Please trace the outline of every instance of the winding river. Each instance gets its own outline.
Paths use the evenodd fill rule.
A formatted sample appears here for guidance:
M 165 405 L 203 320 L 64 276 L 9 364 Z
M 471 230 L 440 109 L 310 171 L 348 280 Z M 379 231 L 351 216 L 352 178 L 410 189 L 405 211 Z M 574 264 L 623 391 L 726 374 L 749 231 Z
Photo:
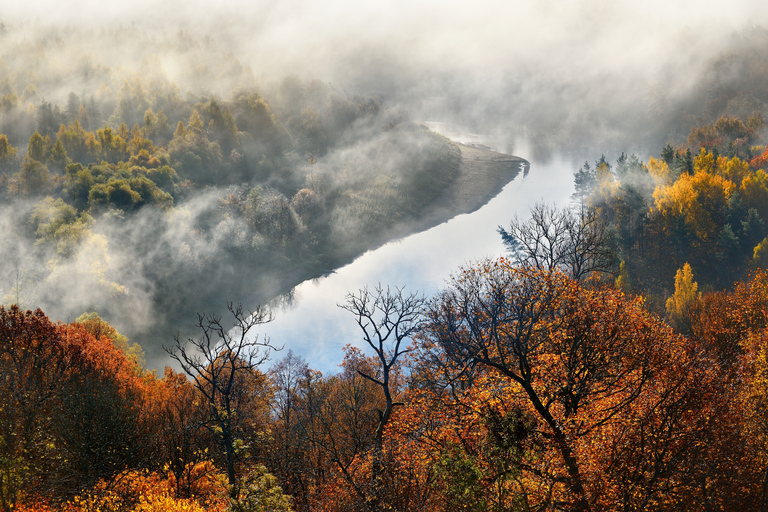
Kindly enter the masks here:
M 546 163 L 538 163 L 525 156 L 531 154 L 524 143 L 516 142 L 513 153 L 530 161 L 530 171 L 525 175 L 521 172 L 493 199 L 477 211 L 459 216 L 425 231 L 394 241 L 366 253 L 328 276 L 303 282 L 291 292 L 290 299 L 274 306 L 274 321 L 262 327 L 260 333 L 269 337 L 273 344 L 285 347 L 283 351 L 273 354 L 272 360 L 279 360 L 290 350 L 304 358 L 311 367 L 327 374 L 336 372 L 343 357 L 343 346 L 350 344 L 363 348 L 363 340 L 351 314 L 336 305 L 344 302 L 347 292 L 355 292 L 365 286 L 372 288 L 377 284 L 404 287 L 406 292 L 417 291 L 429 295 L 444 287 L 447 279 L 463 265 L 487 257 L 497 257 L 506 253 L 496 227 L 506 226 L 514 215 L 525 217 L 530 207 L 538 200 L 566 205 L 572 192 L 573 172 L 577 167 L 570 161 L 554 158 Z M 453 140 L 464 143 L 488 143 L 479 136 L 452 136 Z M 503 152 L 507 148 L 496 145 L 495 150 Z

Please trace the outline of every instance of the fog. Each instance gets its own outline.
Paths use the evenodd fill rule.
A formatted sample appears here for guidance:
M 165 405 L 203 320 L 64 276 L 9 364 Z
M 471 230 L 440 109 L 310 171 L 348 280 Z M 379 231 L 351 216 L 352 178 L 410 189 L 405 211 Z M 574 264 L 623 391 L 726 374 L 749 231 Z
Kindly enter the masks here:
M 703 65 L 742 33 L 766 21 L 764 5 L 757 1 L 686 2 L 581 0 L 574 2 L 485 0 L 476 2 L 426 1 L 350 1 L 220 2 L 213 9 L 208 2 L 156 2 L 144 0 L 107 6 L 95 0 L 53 3 L 37 0 L 4 6 L 3 18 L 13 23 L 34 20 L 50 26 L 102 29 L 131 27 L 161 38 L 185 29 L 192 39 L 232 56 L 265 83 L 293 73 L 304 79 L 319 79 L 366 95 L 376 94 L 405 107 L 417 118 L 428 120 L 451 120 L 475 130 L 510 132 L 526 127 L 538 138 L 547 137 L 550 145 L 615 143 L 632 144 L 626 131 L 632 131 L 638 150 L 657 143 L 658 131 L 647 125 L 649 112 L 680 103 L 696 83 Z M 134 36 L 128 34 L 115 57 L 129 60 L 141 51 Z M 164 71 L 172 81 L 183 76 L 173 62 L 161 55 Z
M 768 24 L 763 1 L 706 2 L 552 1 L 347 1 L 219 2 L 215 7 L 204 1 L 103 3 L 93 0 L 55 3 L 33 0 L 3 6 L 0 69 L 15 77 L 16 91 L 23 101 L 36 107 L 43 98 L 63 107 L 70 92 L 96 97 L 107 123 L 115 107 L 115 96 L 137 101 L 132 115 L 140 116 L 146 107 L 140 94 L 161 96 L 171 123 L 189 116 L 177 100 L 202 95 L 225 96 L 238 87 L 255 87 L 287 111 L 293 107 L 283 88 L 286 75 L 305 81 L 320 80 L 340 94 L 378 97 L 390 116 L 450 124 L 457 131 L 481 133 L 489 140 L 509 141 L 525 139 L 531 153 L 518 156 L 543 161 L 567 152 L 569 161 L 595 160 L 601 154 L 637 153 L 641 159 L 657 155 L 662 143 L 683 143 L 691 125 L 707 117 L 703 99 L 710 87 L 701 77 L 714 58 L 728 53 Z M 27 222 L 35 203 L 20 202 L 0 208 L 0 256 L 6 262 L 0 298 L 7 301 L 22 292 L 22 303 L 43 305 L 54 318 L 71 321 L 84 310 L 95 309 L 139 343 L 167 314 L 150 306 L 159 275 L 189 273 L 193 278 L 163 300 L 172 304 L 175 294 L 194 294 L 195 286 L 216 287 L 216 277 L 230 279 L 240 271 L 221 256 L 255 245 L 237 219 L 218 224 L 202 237 L 196 231 L 223 199 L 223 190 L 201 190 L 186 196 L 172 212 L 142 211 L 127 225 L 114 217 L 97 218 L 72 259 L 62 262 L 29 241 L 33 236 Z M 360 128 L 356 136 L 318 162 L 315 172 L 341 168 L 370 154 L 379 141 Z M 27 62 L 13 49 L 44 47 L 39 61 Z M 265 275 L 258 280 L 265 298 L 282 290 Z M 145 91 L 127 93 L 130 77 L 153 84 Z M 207 262 L 222 260 L 216 276 L 200 276 Z M 224 289 L 214 295 L 220 302 L 243 299 Z M 25 90 L 24 72 L 38 82 L 36 91 Z M 3 126 L 18 127 L 19 121 L 9 115 L 1 119 Z M 351 213 L 339 229 L 357 229 Z M 401 160 L 394 158 L 380 168 L 397 168 Z M 10 141 L 24 151 L 27 139 Z M 38 269 L 57 268 L 49 275 Z

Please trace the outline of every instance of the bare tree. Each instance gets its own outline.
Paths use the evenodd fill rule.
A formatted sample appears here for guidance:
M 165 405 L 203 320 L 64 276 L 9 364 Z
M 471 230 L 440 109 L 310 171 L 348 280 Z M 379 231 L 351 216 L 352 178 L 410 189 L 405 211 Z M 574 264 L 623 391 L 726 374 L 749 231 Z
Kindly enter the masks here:
M 378 410 L 378 423 L 374 434 L 372 480 L 373 486 L 372 508 L 376 508 L 380 498 L 381 478 L 383 471 L 383 433 L 395 407 L 402 404 L 394 401 L 392 380 L 399 358 L 410 351 L 405 342 L 414 336 L 424 325 L 426 299 L 423 295 L 415 293 L 405 294 L 403 288 L 385 289 L 379 284 L 371 293 L 366 286 L 356 294 L 348 293 L 345 304 L 339 304 L 340 307 L 352 313 L 363 334 L 363 338 L 367 345 L 373 349 L 378 363 L 375 373 L 357 369 L 359 374 L 380 387 L 385 399 L 384 410 Z
M 581 280 L 594 273 L 609 273 L 613 271 L 615 259 L 611 234 L 606 225 L 598 217 L 594 209 L 579 208 L 578 212 L 566 208 L 560 209 L 553 205 L 538 203 L 531 209 L 531 217 L 527 220 L 523 220 L 516 216 L 512 219 L 508 230 L 498 227 L 503 240 L 518 264 L 544 270 L 557 269 L 577 280 Z
M 254 377 L 259 366 L 268 360 L 271 350 L 279 350 L 271 344 L 268 338 L 260 338 L 250 333 L 253 328 L 272 320 L 271 313 L 259 306 L 253 311 L 246 311 L 241 304 L 228 303 L 227 307 L 234 318 L 234 326 L 230 328 L 223 323 L 220 316 L 198 314 L 197 326 L 201 331 L 200 337 L 183 342 L 176 336 L 174 346 L 165 350 L 193 380 L 195 386 L 207 402 L 211 413 L 209 426 L 219 437 L 226 455 L 227 475 L 230 486 L 234 489 L 236 484 L 235 463 L 239 441 L 237 437 L 238 416 L 243 413 L 247 398 L 243 392 L 249 385 L 249 379 Z

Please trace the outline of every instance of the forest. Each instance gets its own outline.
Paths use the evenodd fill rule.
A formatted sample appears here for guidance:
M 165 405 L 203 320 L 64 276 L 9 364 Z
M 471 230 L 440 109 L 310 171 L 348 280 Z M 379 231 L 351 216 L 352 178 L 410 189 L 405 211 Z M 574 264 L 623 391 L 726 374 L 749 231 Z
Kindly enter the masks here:
M 304 280 L 332 270 L 367 249 L 390 239 L 395 228 L 418 217 L 456 176 L 461 154 L 453 143 L 410 120 L 403 112 L 385 107 L 379 98 L 356 96 L 319 81 L 304 81 L 293 75 L 260 88 L 257 79 L 237 62 L 180 31 L 169 40 L 156 41 L 138 29 L 102 35 L 105 47 L 127 36 L 136 39 L 146 55 L 134 69 L 112 66 L 86 46 L 88 34 L 49 35 L 27 45 L 25 27 L 3 27 L 3 52 L 0 61 L 0 256 L 6 263 L 0 276 L 0 296 L 5 303 L 42 305 L 49 314 L 66 319 L 95 309 L 133 337 L 140 336 L 150 359 L 161 355 L 161 347 L 198 311 L 221 309 L 227 300 L 267 301 Z M 190 74 L 179 77 L 186 86 L 183 90 L 163 73 L 160 56 L 166 54 L 189 64 Z M 195 89 L 188 84 L 215 83 L 222 92 Z M 82 90 L 63 92 L 52 84 L 82 84 Z M 63 97 L 57 105 L 44 91 Z
M 508 256 L 471 262 L 456 270 L 441 291 L 430 296 L 385 283 L 350 291 L 340 306 L 359 329 L 363 347 L 347 345 L 337 373 L 322 373 L 291 350 L 290 340 L 270 340 L 259 331 L 274 315 L 267 305 L 248 308 L 238 298 L 264 303 L 291 285 L 334 268 L 389 238 L 398 224 L 416 220 L 453 180 L 461 163 L 461 149 L 379 97 L 354 94 L 329 83 L 292 76 L 266 82 L 211 40 L 180 32 L 152 34 L 134 26 L 102 34 L 75 29 L 32 36 L 27 25 L 2 24 L 0 28 L 0 394 L 0 504 L 4 512 L 503 511 L 760 511 L 768 509 L 768 132 L 768 31 L 753 30 L 728 51 L 714 56 L 686 102 L 644 104 L 649 132 L 665 135 L 647 160 L 617 148 L 573 171 L 574 193 L 570 205 L 537 204 L 526 216 L 498 220 Z M 103 58 L 93 41 L 127 40 L 135 51 L 118 66 Z M 172 81 L 166 51 L 183 64 Z M 159 372 L 148 363 L 162 356 L 173 363 Z M 179 327 L 189 318 L 197 313 L 195 329 Z

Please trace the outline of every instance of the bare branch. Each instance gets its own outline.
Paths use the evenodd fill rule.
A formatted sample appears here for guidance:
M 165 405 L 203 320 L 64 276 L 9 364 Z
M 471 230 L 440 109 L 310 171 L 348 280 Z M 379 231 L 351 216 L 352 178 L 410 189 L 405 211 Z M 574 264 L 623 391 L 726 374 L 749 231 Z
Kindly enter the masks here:
M 372 479 L 373 495 L 370 502 L 375 505 L 381 497 L 381 477 L 384 471 L 383 448 L 383 435 L 385 427 L 391 417 L 393 409 L 398 403 L 393 400 L 390 378 L 400 356 L 411 351 L 404 343 L 422 329 L 426 319 L 424 314 L 426 299 L 423 295 L 415 293 L 405 294 L 402 288 L 383 288 L 379 283 L 371 293 L 366 286 L 356 294 L 349 293 L 346 297 L 346 302 L 337 306 L 352 313 L 363 334 L 363 339 L 374 351 L 378 360 L 381 377 L 375 376 L 358 369 L 358 374 L 381 387 L 386 403 L 384 410 L 379 412 L 379 420 L 374 435 Z
M 280 350 L 265 337 L 261 338 L 252 332 L 254 328 L 272 320 L 271 311 L 259 306 L 253 311 L 244 309 L 242 304 L 227 303 L 227 308 L 235 321 L 231 328 L 224 324 L 220 316 L 198 314 L 197 326 L 200 331 L 199 338 L 189 338 L 183 343 L 178 335 L 174 339 L 175 343 L 172 347 L 164 349 L 193 380 L 195 386 L 207 401 L 211 412 L 211 423 L 215 426 L 226 452 L 229 484 L 234 485 L 236 481 L 234 473 L 235 445 L 237 433 L 237 417 L 240 409 L 239 388 L 245 380 L 254 375 L 256 369 L 268 360 L 272 350 Z
M 581 280 L 594 273 L 610 273 L 614 270 L 615 258 L 611 233 L 593 209 L 580 208 L 577 212 L 567 208 L 559 209 L 555 206 L 538 203 L 531 210 L 531 218 L 524 221 L 515 215 L 507 230 L 499 226 L 499 233 L 518 264 L 544 270 L 560 270 L 575 279 Z

